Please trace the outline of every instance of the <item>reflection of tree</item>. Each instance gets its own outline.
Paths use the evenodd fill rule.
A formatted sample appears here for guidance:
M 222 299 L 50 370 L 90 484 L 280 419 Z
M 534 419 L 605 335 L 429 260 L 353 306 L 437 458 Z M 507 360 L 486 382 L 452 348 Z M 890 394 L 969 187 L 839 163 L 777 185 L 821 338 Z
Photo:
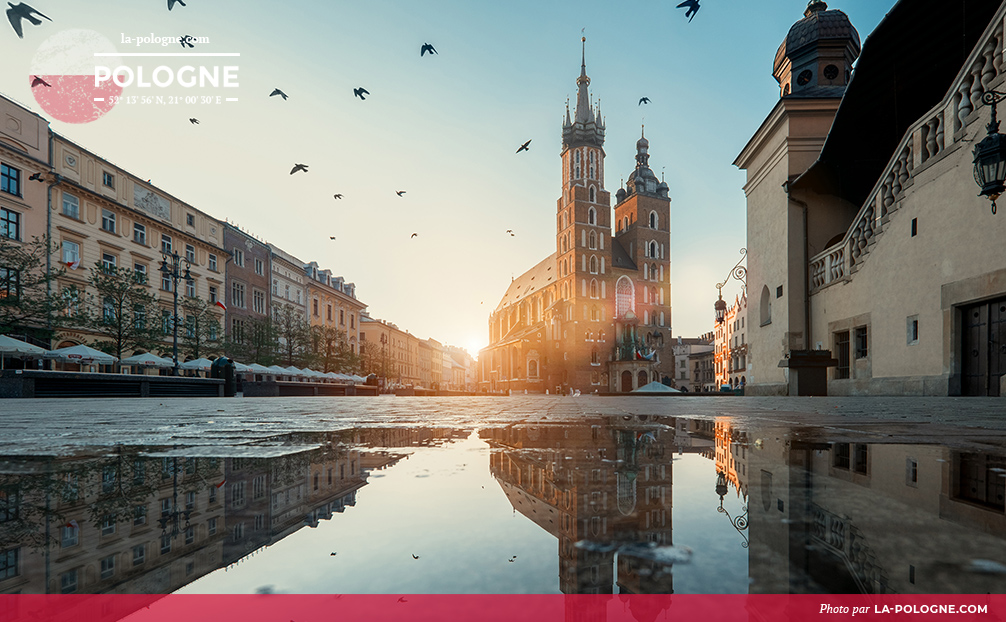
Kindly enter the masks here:
M 220 472 L 217 458 L 147 458 L 137 450 L 106 457 L 77 459 L 72 461 L 48 460 L 27 460 L 18 464 L 21 472 L 0 474 L 0 548 L 19 545 L 38 550 L 60 542 L 61 529 L 77 518 L 81 518 L 100 528 L 107 516 L 117 523 L 132 521 L 136 507 L 145 505 L 173 482 L 174 469 L 185 475 L 178 491 L 180 495 L 212 485 L 212 475 Z

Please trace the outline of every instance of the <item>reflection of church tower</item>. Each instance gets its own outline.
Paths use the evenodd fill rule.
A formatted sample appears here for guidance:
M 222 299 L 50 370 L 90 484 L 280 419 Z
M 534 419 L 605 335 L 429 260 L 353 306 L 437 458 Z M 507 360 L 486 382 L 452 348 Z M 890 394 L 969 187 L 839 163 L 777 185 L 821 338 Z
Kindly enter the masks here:
M 610 195 L 604 188 L 604 125 L 599 106 L 595 109 L 590 103 L 588 88 L 591 79 L 586 75 L 584 50 L 580 75 L 577 79 L 578 90 L 575 111 L 571 119 L 568 104 L 562 131 L 562 196 L 557 201 L 556 267 L 558 278 L 557 298 L 566 302 L 560 310 L 560 323 L 564 328 L 552 337 L 562 340 L 565 358 L 558 366 L 563 369 L 557 383 L 587 387 L 598 381 L 591 378 L 591 363 L 599 364 L 599 354 L 584 346 L 584 334 L 599 335 L 604 329 L 603 321 L 610 312 L 603 309 L 608 287 L 603 283 L 611 265 L 610 246 Z

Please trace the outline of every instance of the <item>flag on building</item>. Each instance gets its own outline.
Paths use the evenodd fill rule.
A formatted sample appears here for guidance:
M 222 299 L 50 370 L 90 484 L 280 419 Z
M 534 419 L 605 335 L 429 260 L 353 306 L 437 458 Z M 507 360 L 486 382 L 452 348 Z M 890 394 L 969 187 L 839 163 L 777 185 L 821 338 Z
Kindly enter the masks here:
M 65 262 L 68 268 L 72 270 L 76 270 L 79 267 L 80 261 L 79 257 L 76 260 Z
M 228 310 L 226 306 L 221 300 L 217 300 L 215 304 L 217 306 L 218 306 L 225 311 Z

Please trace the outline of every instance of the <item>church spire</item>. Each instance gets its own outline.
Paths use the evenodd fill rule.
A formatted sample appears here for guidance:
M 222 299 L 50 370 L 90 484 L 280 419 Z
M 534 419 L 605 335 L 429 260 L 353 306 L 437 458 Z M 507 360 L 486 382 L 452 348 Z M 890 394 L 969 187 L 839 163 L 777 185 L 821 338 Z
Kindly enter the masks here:
M 585 37 L 582 37 L 582 54 L 581 73 L 576 82 L 578 86 L 577 102 L 575 116 L 575 121 L 585 123 L 591 121 L 593 116 L 589 100 L 589 93 L 588 88 L 590 80 L 586 73 L 585 66 Z

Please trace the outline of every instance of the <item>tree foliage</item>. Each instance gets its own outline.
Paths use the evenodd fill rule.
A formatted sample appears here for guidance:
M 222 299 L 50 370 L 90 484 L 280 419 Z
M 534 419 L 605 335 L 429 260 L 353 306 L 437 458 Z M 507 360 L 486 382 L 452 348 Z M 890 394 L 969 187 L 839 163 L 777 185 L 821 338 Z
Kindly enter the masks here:
M 98 262 L 91 268 L 88 282 L 89 290 L 79 322 L 101 338 L 94 346 L 121 359 L 125 353 L 127 357 L 136 349 L 148 350 L 160 342 L 162 331 L 156 316 L 159 310 L 156 297 L 150 293 L 144 279 L 132 269 L 106 265 Z
M 47 257 L 56 251 L 47 238 L 34 237 L 30 242 L 20 242 L 0 236 L 0 334 L 30 328 L 52 328 L 57 326 L 65 319 L 61 312 L 63 304 L 56 286 L 57 279 L 64 274 L 64 269 L 53 266 L 47 271 Z

